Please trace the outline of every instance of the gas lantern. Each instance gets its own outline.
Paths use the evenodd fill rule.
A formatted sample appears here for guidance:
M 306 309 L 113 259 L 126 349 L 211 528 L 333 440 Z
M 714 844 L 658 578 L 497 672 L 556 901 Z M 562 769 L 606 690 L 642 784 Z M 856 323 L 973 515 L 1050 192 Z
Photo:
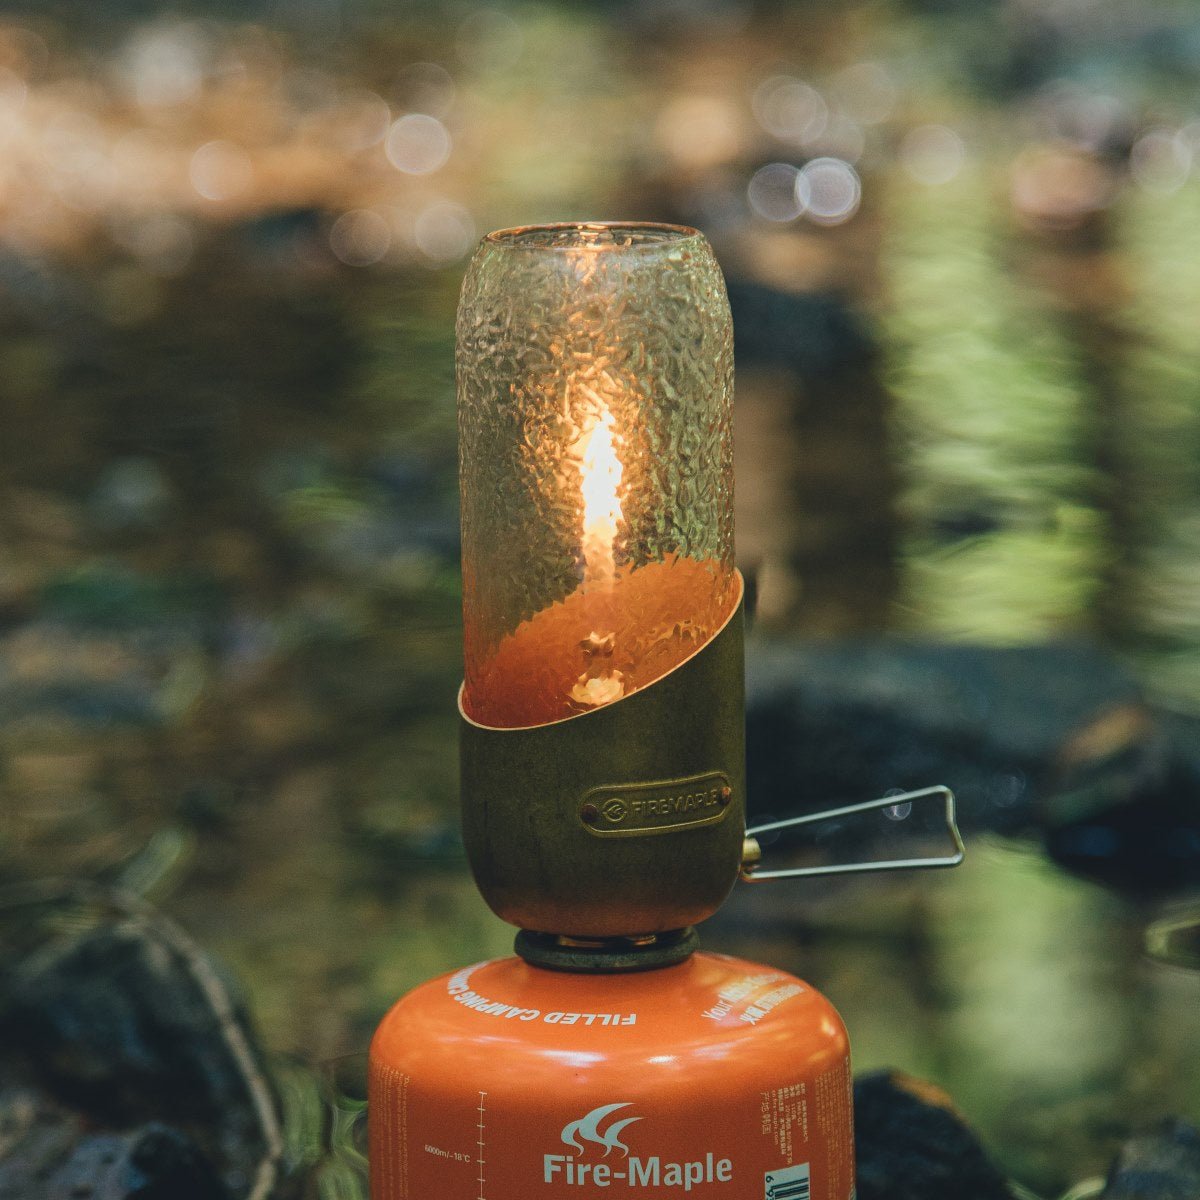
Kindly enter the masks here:
M 670 225 L 590 223 L 497 231 L 483 239 L 464 280 L 457 325 L 465 679 L 460 693 L 463 834 L 475 880 L 491 909 L 518 928 L 515 957 L 469 966 L 423 985 L 396 1003 L 374 1035 L 368 1072 L 372 1200 L 672 1200 L 852 1200 L 855 1186 L 848 1035 L 833 1005 L 805 982 L 773 968 L 698 950 L 694 927 L 720 907 L 737 880 L 956 863 L 963 857 L 950 792 L 938 787 L 749 830 L 745 829 L 743 587 L 733 556 L 732 327 L 723 278 L 708 243 L 696 230 Z M 916 861 L 763 872 L 756 833 L 925 797 L 942 798 L 955 853 Z

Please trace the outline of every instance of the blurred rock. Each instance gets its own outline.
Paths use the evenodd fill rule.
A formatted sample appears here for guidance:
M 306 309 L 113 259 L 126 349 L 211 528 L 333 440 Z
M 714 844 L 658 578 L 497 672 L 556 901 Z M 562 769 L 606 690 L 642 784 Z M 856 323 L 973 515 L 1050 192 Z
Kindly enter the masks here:
M 234 231 L 237 241 L 266 268 L 295 270 L 299 266 L 312 267 L 320 263 L 327 248 L 321 236 L 326 216 L 320 209 L 306 207 L 271 210 L 245 219 Z
M 1058 862 L 1076 872 L 1139 893 L 1169 892 L 1200 882 L 1200 721 L 1152 711 L 1141 705 L 1121 705 L 1099 711 L 1066 740 L 1054 762 L 1039 815 L 1049 853 Z
M 1049 644 L 1011 649 L 878 640 L 752 646 L 748 664 L 748 764 L 752 817 L 817 809 L 942 782 L 956 791 L 963 829 L 1041 835 L 1050 854 L 1064 866 L 1134 892 L 1171 890 L 1200 880 L 1200 723 L 1149 709 L 1135 681 L 1105 654 L 1081 644 Z M 822 839 L 893 835 L 879 815 L 872 830 L 862 823 L 822 826 Z M 935 805 L 905 821 L 904 831 L 930 835 L 941 827 Z
M 785 367 L 804 379 L 823 377 L 873 359 L 878 348 L 864 324 L 844 300 L 832 294 L 790 293 L 745 280 L 729 279 L 728 289 L 736 336 L 735 350 L 740 365 Z
M 206 1158 L 185 1134 L 154 1122 L 125 1134 L 93 1134 L 80 1141 L 68 1162 L 53 1177 L 47 1190 L 49 1197 L 76 1200 L 227 1200 L 232 1194 L 219 1180 Z
M 1200 1130 L 1181 1120 L 1166 1123 L 1156 1132 L 1135 1138 L 1126 1144 L 1113 1166 L 1100 1200 L 1193 1200 L 1200 1195 Z
M 232 1194 L 218 1178 L 203 1153 L 184 1133 L 154 1122 L 125 1133 L 88 1133 L 80 1122 L 65 1110 L 50 1108 L 27 1092 L 4 1092 L 0 1094 L 0 1125 L 8 1136 L 0 1162 L 0 1200 L 232 1200 Z
M 752 644 L 748 660 L 748 755 L 752 806 L 781 812 L 874 798 L 889 791 L 945 783 L 958 792 L 963 820 L 969 827 L 1015 831 L 1033 824 L 1033 776 L 1047 767 L 1063 742 L 1097 709 L 1137 696 L 1136 684 L 1105 657 L 1078 645 L 1001 649 L 877 639 L 801 644 Z
M 893 1072 L 876 1072 L 857 1078 L 854 1091 L 858 1200 L 1013 1200 L 1004 1177 L 993 1167 L 973 1132 L 954 1111 L 948 1097 L 927 1083 Z
M 82 932 L 33 945 L 16 961 L 0 962 L 0 1049 L 33 1090 L 81 1115 L 57 1122 L 58 1132 L 43 1138 L 30 1166 L 45 1180 L 45 1196 L 201 1198 L 248 1195 L 252 1181 L 274 1171 L 279 1128 L 260 1056 L 240 1001 L 212 962 L 169 925 L 146 912 L 105 919 Z M 11 1165 L 0 1141 L 0 1165 Z M 86 1181 L 95 1191 L 74 1191 Z M 63 913 L 62 927 L 73 926 Z
M 146 531 L 159 525 L 172 508 L 173 496 L 169 483 L 159 465 L 152 459 L 140 456 L 126 456 L 109 463 L 99 477 L 89 502 L 89 514 L 99 528 L 109 530 Z

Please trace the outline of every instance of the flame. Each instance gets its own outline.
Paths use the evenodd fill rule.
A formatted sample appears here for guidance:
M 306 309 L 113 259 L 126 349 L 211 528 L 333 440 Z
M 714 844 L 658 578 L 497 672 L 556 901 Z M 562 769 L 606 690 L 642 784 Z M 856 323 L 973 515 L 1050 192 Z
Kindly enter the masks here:
M 602 404 L 599 416 L 586 436 L 581 462 L 583 509 L 583 549 L 585 565 L 585 582 L 612 582 L 615 575 L 615 542 L 619 523 L 623 516 L 618 493 L 623 474 L 623 466 L 615 451 L 614 422 L 610 410 Z

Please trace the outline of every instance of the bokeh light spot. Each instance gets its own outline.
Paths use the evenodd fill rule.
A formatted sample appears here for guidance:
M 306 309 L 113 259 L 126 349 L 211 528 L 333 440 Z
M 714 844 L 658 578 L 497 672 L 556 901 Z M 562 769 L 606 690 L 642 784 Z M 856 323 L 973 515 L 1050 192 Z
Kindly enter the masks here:
M 451 137 L 442 122 L 433 116 L 421 113 L 410 113 L 400 118 L 392 124 L 386 140 L 386 153 L 389 161 L 399 170 L 408 174 L 423 175 L 435 172 L 448 162 L 452 148 Z
M 828 106 L 819 92 L 807 83 L 789 76 L 772 76 L 761 83 L 754 92 L 752 106 L 757 120 L 766 131 L 781 140 L 803 144 L 819 136 L 825 130 L 829 116 Z
M 380 214 L 368 209 L 357 209 L 342 214 L 334 224 L 330 232 L 330 244 L 332 251 L 339 260 L 350 266 L 362 267 L 376 264 L 386 256 L 392 244 L 392 236 L 389 224 Z
M 417 216 L 413 229 L 413 239 L 418 249 L 431 264 L 441 266 L 460 259 L 468 253 L 476 241 L 476 228 L 471 214 L 461 205 L 447 201 L 438 201 L 428 206 Z
M 747 198 L 753 213 L 766 220 L 779 223 L 789 222 L 799 217 L 805 209 L 798 192 L 799 169 L 791 164 L 776 162 L 764 166 L 754 173 L 747 188 Z
M 196 26 L 183 21 L 149 28 L 136 33 L 125 48 L 123 70 L 126 85 L 138 104 L 145 108 L 177 106 L 193 100 L 200 91 L 208 48 L 204 33 Z
M 858 211 L 862 196 L 861 180 L 853 166 L 839 159 L 824 157 L 810 161 L 800 172 L 796 182 L 796 195 L 808 218 L 821 225 L 837 225 L 849 220 Z
M 189 178 L 196 192 L 205 199 L 218 202 L 234 199 L 249 191 L 253 181 L 253 167 L 249 156 L 243 148 L 228 140 L 214 140 L 199 147 L 192 156 L 189 168 Z
M 966 159 L 966 148 L 963 140 L 956 132 L 943 125 L 931 124 L 914 128 L 904 137 L 900 150 L 900 160 L 906 172 L 914 179 L 929 186 L 943 185 L 953 180 L 961 171 Z

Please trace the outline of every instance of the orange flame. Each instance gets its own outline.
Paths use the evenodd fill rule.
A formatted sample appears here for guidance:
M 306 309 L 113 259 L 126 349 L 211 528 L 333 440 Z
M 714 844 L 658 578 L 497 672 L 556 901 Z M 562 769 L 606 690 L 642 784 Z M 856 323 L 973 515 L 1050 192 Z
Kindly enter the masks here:
M 616 453 L 613 417 L 608 408 L 602 405 L 599 416 L 586 436 L 581 461 L 583 507 L 583 549 L 585 565 L 585 582 L 612 582 L 615 575 L 615 542 L 619 523 L 623 516 L 618 494 L 624 468 Z

